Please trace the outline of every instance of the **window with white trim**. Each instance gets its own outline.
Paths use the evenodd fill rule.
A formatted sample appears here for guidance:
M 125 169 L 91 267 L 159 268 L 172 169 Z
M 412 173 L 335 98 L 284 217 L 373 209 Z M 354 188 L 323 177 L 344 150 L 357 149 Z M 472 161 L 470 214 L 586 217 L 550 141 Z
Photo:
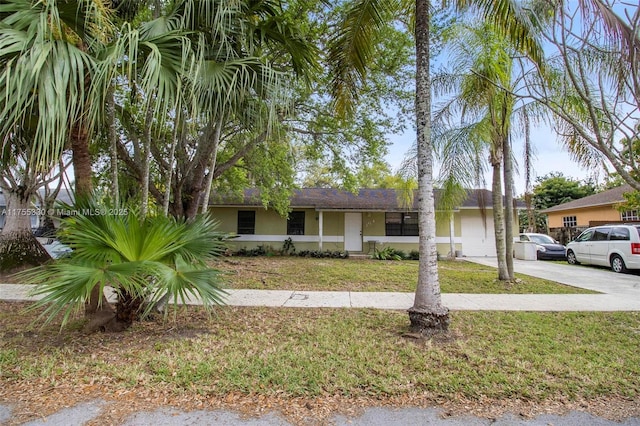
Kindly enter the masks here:
M 400 212 L 387 212 L 385 215 L 385 232 L 386 236 L 419 236 L 418 221 L 418 212 L 412 212 L 402 213 Z
M 563 223 L 563 227 L 576 227 L 577 225 L 577 217 L 575 216 L 567 216 L 562 218 Z
M 622 211 L 621 214 L 621 220 L 626 222 L 633 221 L 639 221 L 640 219 L 638 212 L 638 210 L 631 210 L 627 211 Z
M 287 235 L 305 235 L 305 211 L 293 211 L 289 213 L 287 221 Z

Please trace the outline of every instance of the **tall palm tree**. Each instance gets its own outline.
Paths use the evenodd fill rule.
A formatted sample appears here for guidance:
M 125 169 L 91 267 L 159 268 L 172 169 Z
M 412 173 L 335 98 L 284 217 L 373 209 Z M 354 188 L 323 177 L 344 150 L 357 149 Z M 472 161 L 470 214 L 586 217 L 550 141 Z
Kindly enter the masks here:
M 437 264 L 435 233 L 435 210 L 433 194 L 433 149 L 431 137 L 431 96 L 430 73 L 430 28 L 431 4 L 430 0 L 400 1 L 368 0 L 354 0 L 349 6 L 338 32 L 332 42 L 329 56 L 334 72 L 333 95 L 336 99 L 337 111 L 348 114 L 353 99 L 357 96 L 359 85 L 366 76 L 366 69 L 375 56 L 376 37 L 382 27 L 393 22 L 400 15 L 413 18 L 416 49 L 416 118 L 418 161 L 419 240 L 420 258 L 419 275 L 413 307 L 408 311 L 413 331 L 424 333 L 447 329 L 449 322 L 448 309 L 442 305 Z M 460 7 L 475 6 L 482 18 L 493 22 L 520 47 L 533 54 L 535 59 L 541 58 L 540 50 L 536 42 L 529 34 L 528 28 L 520 18 L 515 2 L 508 0 L 488 1 L 460 0 L 454 3 Z
M 77 140 L 86 134 L 78 126 L 85 115 L 89 97 L 87 78 L 95 71 L 95 61 L 86 51 L 85 46 L 96 46 L 100 44 L 100 37 L 110 27 L 102 4 L 97 1 L 66 1 L 61 4 L 55 0 L 48 2 L 33 2 L 25 0 L 14 0 L 0 4 L 0 114 L 3 118 L 0 124 L 0 136 L 3 153 L 20 151 L 28 161 L 24 168 L 35 175 L 48 173 L 57 163 L 69 140 Z M 34 198 L 35 186 L 27 184 L 28 191 L 21 190 L 21 203 L 28 203 Z M 21 234 L 28 239 L 30 224 L 23 221 Z
M 514 131 L 514 120 L 525 124 L 534 119 L 540 118 L 539 114 L 534 117 L 526 114 L 532 114 L 534 105 L 517 105 L 519 99 L 516 94 L 518 82 L 522 80 L 514 71 L 513 49 L 493 29 L 490 24 L 471 26 L 462 24 L 455 26 L 451 36 L 452 66 L 450 71 L 438 75 L 434 80 L 438 94 L 456 94 L 438 110 L 436 116 L 437 128 L 445 126 L 454 118 L 460 118 L 463 124 L 448 130 L 442 146 L 445 167 L 441 169 L 443 180 L 458 180 L 467 185 L 482 185 L 480 173 L 469 174 L 467 170 L 477 170 L 485 163 L 483 151 L 487 151 L 492 171 L 493 215 L 499 280 L 514 280 L 512 251 L 513 237 L 513 157 L 511 151 L 511 137 Z M 455 167 L 463 163 L 478 165 L 473 169 Z M 503 182 L 506 196 L 503 203 Z

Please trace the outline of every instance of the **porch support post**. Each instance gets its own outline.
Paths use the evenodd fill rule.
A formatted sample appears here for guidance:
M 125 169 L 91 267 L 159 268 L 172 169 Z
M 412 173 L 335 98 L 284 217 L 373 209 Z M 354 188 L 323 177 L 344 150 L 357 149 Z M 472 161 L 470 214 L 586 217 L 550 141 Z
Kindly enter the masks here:
M 318 213 L 318 222 L 319 229 L 318 233 L 319 241 L 319 250 L 322 251 L 323 249 L 323 211 L 320 210 Z

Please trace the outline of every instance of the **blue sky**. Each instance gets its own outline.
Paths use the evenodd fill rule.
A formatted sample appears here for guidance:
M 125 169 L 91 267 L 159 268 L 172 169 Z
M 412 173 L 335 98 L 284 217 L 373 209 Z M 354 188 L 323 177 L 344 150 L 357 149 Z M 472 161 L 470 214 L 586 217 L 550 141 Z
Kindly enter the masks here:
M 547 128 L 542 128 L 532 132 L 532 139 L 536 147 L 535 157 L 533 163 L 532 184 L 535 184 L 535 178 L 553 172 L 561 172 L 567 177 L 582 180 L 594 175 L 598 171 L 588 170 L 583 168 L 570 158 L 566 152 L 561 146 L 552 130 Z M 415 136 L 411 130 L 401 135 L 395 135 L 390 137 L 392 144 L 386 157 L 386 161 L 390 164 L 392 171 L 395 171 L 402 161 L 406 152 L 410 149 L 415 141 Z M 518 161 L 518 174 L 515 179 L 516 196 L 524 194 L 525 188 L 525 177 L 522 169 L 523 155 L 522 147 L 524 142 L 517 139 L 514 143 L 515 157 Z M 599 171 L 599 180 L 602 181 L 605 172 Z M 490 176 L 486 176 L 486 180 L 490 186 Z

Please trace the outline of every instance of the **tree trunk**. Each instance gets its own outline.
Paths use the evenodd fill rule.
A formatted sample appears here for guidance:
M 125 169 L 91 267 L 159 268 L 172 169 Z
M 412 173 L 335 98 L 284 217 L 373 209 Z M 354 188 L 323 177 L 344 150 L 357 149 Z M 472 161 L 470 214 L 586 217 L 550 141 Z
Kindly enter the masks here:
M 174 129 L 172 133 L 172 139 L 168 162 L 168 167 L 166 171 L 165 184 L 165 190 L 163 200 L 162 211 L 164 216 L 168 216 L 170 203 L 172 182 L 175 166 L 176 150 L 178 143 L 178 138 L 182 138 L 180 128 L 184 127 L 184 123 L 182 121 L 181 114 L 177 114 L 174 120 Z
M 75 197 L 89 197 L 93 191 L 92 178 L 92 163 L 89 148 L 89 137 L 87 129 L 81 123 L 77 123 L 72 130 L 71 138 L 72 156 L 75 181 Z
M 75 197 L 91 197 L 93 188 L 92 181 L 92 166 L 91 157 L 89 149 L 89 135 L 87 130 L 80 121 L 74 127 L 71 136 L 71 142 L 73 159 L 73 164 L 75 179 Z M 115 317 L 115 313 L 109 304 L 104 294 L 100 294 L 100 286 L 97 285 L 92 289 L 89 301 L 85 304 L 85 317 L 89 320 L 85 327 L 85 331 L 90 331 L 93 329 L 100 329 L 103 324 L 107 324 Z
M 429 0 L 416 0 L 415 42 L 416 46 L 416 116 L 418 163 L 419 240 L 419 272 L 414 304 L 408 311 L 412 331 L 428 335 L 438 331 L 447 331 L 450 321 L 448 308 L 441 305 L 441 293 L 438 273 L 435 216 L 435 207 L 433 189 L 433 149 L 431 139 L 431 92 L 429 62 L 430 25 Z
M 202 208 L 201 212 L 205 215 L 208 211 L 208 206 L 209 200 L 214 174 L 217 158 L 217 154 L 220 141 L 222 126 L 222 119 L 219 119 L 216 124 L 216 126 L 213 137 L 214 139 L 214 147 L 211 162 L 209 169 L 209 173 L 207 177 L 206 185 L 202 203 Z
M 508 136 L 503 143 L 504 180 L 505 190 L 505 212 L 504 216 L 505 226 L 505 249 L 508 278 L 511 282 L 515 279 L 514 272 L 513 258 L 514 242 L 514 232 L 513 228 L 514 216 L 513 161 L 511 149 L 511 142 Z
M 120 203 L 119 188 L 118 161 L 117 148 L 118 138 L 116 126 L 115 107 L 115 85 L 111 83 L 107 96 L 105 109 L 108 128 L 108 136 L 110 151 L 111 198 L 114 207 L 119 207 Z
M 501 160 L 498 152 L 493 152 L 491 161 L 493 170 L 492 179 L 492 198 L 493 208 L 494 230 L 498 268 L 498 274 L 499 280 L 509 280 L 509 276 L 507 267 L 505 251 L 505 237 L 504 210 L 501 179 L 502 179 L 501 166 Z
M 39 266 L 52 258 L 41 245 L 31 231 L 31 210 L 30 205 L 31 197 L 35 195 L 22 188 L 16 190 L 5 190 L 4 194 L 6 202 L 5 223 L 0 235 L 0 271 L 7 272 L 14 272 L 28 267 Z
M 143 220 L 147 215 L 149 200 L 150 169 L 151 151 L 152 123 L 153 125 L 153 109 L 151 104 L 147 105 L 146 119 L 143 139 L 142 162 L 143 160 L 142 167 L 143 165 L 141 180 L 141 196 L 140 219 Z

